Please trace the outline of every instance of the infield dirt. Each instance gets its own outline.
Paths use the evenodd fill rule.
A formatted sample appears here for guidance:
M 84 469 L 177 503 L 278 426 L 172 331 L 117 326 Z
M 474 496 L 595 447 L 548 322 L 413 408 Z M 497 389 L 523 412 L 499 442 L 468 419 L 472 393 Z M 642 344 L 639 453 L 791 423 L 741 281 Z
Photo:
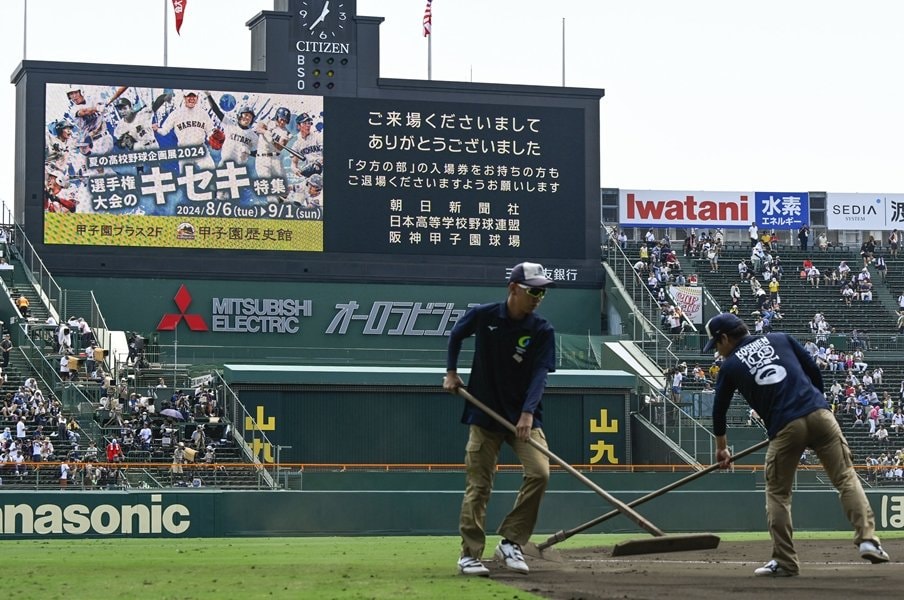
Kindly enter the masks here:
M 818 598 L 822 600 L 900 597 L 904 588 L 904 540 L 894 539 L 882 544 L 893 560 L 888 564 L 874 565 L 860 558 L 853 541 L 833 540 L 799 540 L 795 542 L 801 563 L 801 576 L 778 578 L 754 577 L 753 570 L 771 559 L 771 542 L 722 542 L 717 550 L 644 555 L 612 558 L 611 547 L 559 550 L 564 561 L 560 563 L 535 558 L 529 561 L 531 572 L 526 576 L 505 570 L 496 562 L 488 561 L 492 579 L 546 598 L 568 600 L 623 599 L 750 599 L 774 596 L 798 599 Z

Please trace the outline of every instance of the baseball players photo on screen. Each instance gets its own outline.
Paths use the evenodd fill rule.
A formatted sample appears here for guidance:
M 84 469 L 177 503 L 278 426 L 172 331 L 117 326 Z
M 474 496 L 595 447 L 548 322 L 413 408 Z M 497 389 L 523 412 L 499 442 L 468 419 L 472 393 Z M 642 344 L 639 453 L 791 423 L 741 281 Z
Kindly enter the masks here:
M 298 129 L 298 134 L 292 148 L 293 152 L 292 165 L 293 170 L 297 176 L 306 178 L 314 174 L 320 174 L 323 170 L 323 141 L 322 134 L 314 128 L 312 115 L 306 112 L 298 115 L 296 122 Z
M 151 126 L 158 136 L 167 136 L 171 131 L 175 131 L 178 147 L 206 147 L 207 139 L 214 131 L 213 122 L 206 108 L 201 105 L 198 92 L 194 90 L 183 90 L 181 94 L 182 98 L 182 104 L 167 115 L 161 124 Z M 184 169 L 187 164 L 192 164 L 196 169 L 213 171 L 215 166 L 209 152 L 205 151 L 202 155 L 180 159 L 179 166 L 180 173 L 184 173 Z
M 801 455 L 808 447 L 814 451 L 839 495 L 844 512 L 854 529 L 854 541 L 862 558 L 874 563 L 887 563 L 890 557 L 882 548 L 875 530 L 875 518 L 854 467 L 850 448 L 826 400 L 821 372 L 809 354 L 796 339 L 784 333 L 771 333 L 764 336 L 753 336 L 740 318 L 730 313 L 722 313 L 709 320 L 705 327 L 709 340 L 703 350 L 705 354 L 716 350 L 724 359 L 717 379 L 713 409 L 713 431 L 716 437 L 717 461 L 723 469 L 731 465 L 731 456 L 727 436 L 727 412 L 735 391 L 740 393 L 765 424 L 770 441 L 765 460 L 767 524 L 773 544 L 772 559 L 754 572 L 758 576 L 776 577 L 795 576 L 800 573 L 800 563 L 794 547 L 791 508 L 791 493 Z
M 554 282 L 547 277 L 544 267 L 537 263 L 523 262 L 511 269 L 505 301 L 479 305 L 470 309 L 456 322 L 449 335 L 446 372 L 442 387 L 454 395 L 464 384 L 456 368 L 464 339 L 474 335 L 474 352 L 467 390 L 489 408 L 510 421 L 516 427 L 514 434 L 468 401 L 465 405 L 460 422 L 469 427 L 465 458 L 466 470 L 466 486 L 460 514 L 459 526 L 461 545 L 457 566 L 460 574 L 486 576 L 490 573 L 482 561 L 486 541 L 485 520 L 497 463 L 503 442 L 511 446 L 523 467 L 522 483 L 514 506 L 497 529 L 502 538 L 493 554 L 507 569 L 526 574 L 529 570 L 521 549 L 533 532 L 549 479 L 549 458 L 527 440 L 547 448 L 542 425 L 543 411 L 542 396 L 547 384 L 547 375 L 555 370 L 555 336 L 553 326 L 535 311 Z
M 128 88 L 124 86 L 117 89 L 108 101 L 99 101 L 92 97 L 86 97 L 80 87 L 73 87 L 67 90 L 66 95 L 71 104 L 70 113 L 75 120 L 83 144 L 90 145 L 91 153 L 103 155 L 108 153 L 113 149 L 114 141 L 107 127 L 107 120 L 106 109 Z
M 153 130 L 151 107 L 141 103 L 135 104 L 128 98 L 122 96 L 113 104 L 120 119 L 116 125 L 114 131 L 115 142 L 118 148 L 124 151 L 134 151 L 158 149 L 158 142 Z
M 255 173 L 258 178 L 281 181 L 282 188 L 268 195 L 268 202 L 279 202 L 284 200 L 288 190 L 285 178 L 285 169 L 283 163 L 283 152 L 287 147 L 290 135 L 287 127 L 291 119 L 291 112 L 288 107 L 280 106 L 271 121 L 261 120 L 255 124 L 255 130 L 258 134 L 257 147 L 255 153 Z

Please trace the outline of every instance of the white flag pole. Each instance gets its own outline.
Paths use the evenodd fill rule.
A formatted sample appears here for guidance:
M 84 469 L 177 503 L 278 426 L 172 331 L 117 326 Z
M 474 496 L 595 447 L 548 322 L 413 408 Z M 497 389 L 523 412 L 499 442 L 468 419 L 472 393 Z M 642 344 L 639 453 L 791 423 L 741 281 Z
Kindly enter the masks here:
M 23 62 L 27 57 L 27 8 L 28 0 L 24 0 L 23 23 Z
M 562 21 L 562 86 L 565 87 L 565 26 L 565 19 L 563 16 Z
M 163 65 L 164 67 L 168 66 L 168 10 L 167 3 L 171 0 L 163 0 L 164 15 L 164 19 L 163 54 Z

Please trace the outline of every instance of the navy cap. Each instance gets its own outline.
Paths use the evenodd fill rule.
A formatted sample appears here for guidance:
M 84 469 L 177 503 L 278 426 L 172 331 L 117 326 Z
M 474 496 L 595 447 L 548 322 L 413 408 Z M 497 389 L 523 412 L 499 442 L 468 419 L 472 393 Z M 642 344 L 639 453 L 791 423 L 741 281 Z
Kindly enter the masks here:
M 546 272 L 544 268 L 541 264 L 528 262 L 518 263 L 512 270 L 509 280 L 512 283 L 521 283 L 533 287 L 554 287 L 555 283 L 546 277 Z
M 723 334 L 728 333 L 744 325 L 743 321 L 735 315 L 730 313 L 722 313 L 708 320 L 705 326 L 706 332 L 710 339 L 704 347 L 702 352 L 706 353 L 711 352 L 714 348 L 717 338 Z

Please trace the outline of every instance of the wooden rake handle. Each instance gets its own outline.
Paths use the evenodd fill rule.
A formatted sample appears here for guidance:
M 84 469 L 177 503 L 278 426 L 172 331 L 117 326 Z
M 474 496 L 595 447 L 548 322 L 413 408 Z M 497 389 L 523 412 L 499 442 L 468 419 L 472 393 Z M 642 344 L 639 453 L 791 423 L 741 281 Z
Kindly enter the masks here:
M 614 497 L 548 449 L 531 438 L 527 442 L 579 480 L 603 498 L 624 515 L 640 527 L 655 536 L 660 537 L 665 536 L 664 532 L 650 522 L 625 503 Z M 477 399 L 464 388 L 459 386 L 457 393 L 514 434 L 516 430 L 515 426 L 506 419 Z
M 628 503 L 629 507 L 633 508 L 637 506 L 693 481 L 720 468 L 717 462 L 703 469 L 690 474 L 661 488 L 636 499 Z M 570 530 L 557 532 L 536 547 L 541 551 L 569 538 L 576 534 L 591 528 L 618 515 L 619 511 L 613 510 Z M 739 452 L 731 457 L 731 461 L 733 462 L 765 447 L 770 443 L 767 439 Z

